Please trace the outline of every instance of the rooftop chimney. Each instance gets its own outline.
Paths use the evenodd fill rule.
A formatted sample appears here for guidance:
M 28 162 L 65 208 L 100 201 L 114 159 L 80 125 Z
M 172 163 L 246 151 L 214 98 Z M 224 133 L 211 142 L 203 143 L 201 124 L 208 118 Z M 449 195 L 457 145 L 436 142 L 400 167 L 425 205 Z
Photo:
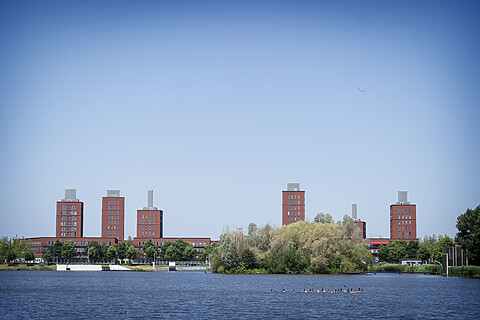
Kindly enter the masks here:
M 357 219 L 357 204 L 352 204 L 352 218 L 355 222 Z
M 143 210 L 157 210 L 157 208 L 153 206 L 153 190 L 148 190 L 148 204 L 147 204 L 148 206 L 143 208 Z

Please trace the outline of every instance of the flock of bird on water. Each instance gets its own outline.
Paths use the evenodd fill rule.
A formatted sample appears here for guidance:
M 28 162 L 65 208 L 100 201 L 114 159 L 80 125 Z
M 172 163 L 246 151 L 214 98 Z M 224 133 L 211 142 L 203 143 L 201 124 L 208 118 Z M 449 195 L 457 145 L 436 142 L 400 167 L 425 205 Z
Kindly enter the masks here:
M 310 289 L 306 289 L 299 291 L 292 290 L 291 293 L 335 293 L 333 294 L 340 293 L 351 293 L 355 294 L 358 293 L 363 293 L 364 292 L 362 288 L 355 289 L 351 288 L 345 289 L 339 288 L 341 289 L 337 289 L 329 290 L 331 289 L 325 290 L 323 288 L 320 290 Z M 267 291 L 268 293 L 273 292 L 273 289 L 268 289 Z M 286 293 L 285 289 L 283 289 L 279 292 L 284 293 Z
M 293 293 L 335 293 L 333 294 L 342 293 L 350 293 L 355 294 L 364 292 L 363 288 L 353 289 L 354 288 L 342 289 L 343 288 L 337 289 L 329 290 L 324 290 L 324 287 L 320 290 L 310 289 L 306 289 L 299 291 L 294 290 L 290 292 Z M 274 292 L 274 290 L 273 289 L 269 289 L 265 292 L 270 293 Z M 285 289 L 283 289 L 279 292 L 284 293 L 289 291 L 285 291 Z M 228 290 L 224 290 L 225 294 Z

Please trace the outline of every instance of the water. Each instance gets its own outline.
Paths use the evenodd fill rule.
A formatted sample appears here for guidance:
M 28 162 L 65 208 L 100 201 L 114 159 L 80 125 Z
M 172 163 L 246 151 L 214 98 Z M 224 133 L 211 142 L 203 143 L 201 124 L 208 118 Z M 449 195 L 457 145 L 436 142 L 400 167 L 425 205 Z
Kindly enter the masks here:
M 16 319 L 27 318 L 49 318 L 88 319 L 92 318 L 125 319 L 138 318 L 251 319 L 280 318 L 300 319 L 315 318 L 342 319 L 361 318 L 365 319 L 380 318 L 413 319 L 480 318 L 480 280 L 425 275 L 393 274 L 327 276 L 323 275 L 223 275 L 198 272 L 64 272 L 32 271 L 1 271 L 0 276 L 0 318 Z M 291 290 L 322 289 L 346 288 L 364 288 L 364 294 L 301 293 L 292 293 Z M 268 294 L 267 289 L 274 289 Z M 284 288 L 286 293 L 279 292 Z

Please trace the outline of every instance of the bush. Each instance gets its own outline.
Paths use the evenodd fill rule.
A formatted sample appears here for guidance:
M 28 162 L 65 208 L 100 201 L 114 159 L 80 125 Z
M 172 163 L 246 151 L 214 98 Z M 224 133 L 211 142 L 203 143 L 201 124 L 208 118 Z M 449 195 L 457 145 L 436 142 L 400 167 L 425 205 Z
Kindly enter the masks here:
M 480 278 L 480 266 L 452 266 L 454 267 L 449 267 L 449 275 L 453 276 L 466 277 L 471 277 Z

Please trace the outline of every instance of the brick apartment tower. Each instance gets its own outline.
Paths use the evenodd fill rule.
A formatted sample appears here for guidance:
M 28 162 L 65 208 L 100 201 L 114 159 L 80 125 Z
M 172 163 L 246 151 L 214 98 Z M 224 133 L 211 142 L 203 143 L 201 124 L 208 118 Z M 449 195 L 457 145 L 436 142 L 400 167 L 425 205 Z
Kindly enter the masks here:
M 305 221 L 305 191 L 300 191 L 300 183 L 287 183 L 287 191 L 282 191 L 282 225 L 288 225 L 297 221 Z
M 390 240 L 417 240 L 416 215 L 416 205 L 411 203 L 407 201 L 407 191 L 398 191 L 398 202 L 394 204 L 390 205 Z
M 150 238 L 154 239 L 163 238 L 163 211 L 156 208 L 158 207 L 153 207 L 153 190 L 148 190 L 148 206 L 141 209 L 137 210 L 137 238 L 143 238 L 147 239 Z
M 102 198 L 102 229 L 101 234 L 102 238 L 116 238 L 120 240 L 124 240 L 124 218 L 125 198 L 120 196 L 120 190 L 107 190 L 107 196 Z
M 76 198 L 76 189 L 65 189 L 65 198 L 60 201 L 57 201 L 56 212 L 56 237 L 83 237 L 83 218 L 84 204 Z
M 359 228 L 361 236 L 364 240 L 366 237 L 366 222 L 361 220 L 357 218 L 357 204 L 352 204 L 352 217 L 354 225 L 356 225 L 358 229 Z

